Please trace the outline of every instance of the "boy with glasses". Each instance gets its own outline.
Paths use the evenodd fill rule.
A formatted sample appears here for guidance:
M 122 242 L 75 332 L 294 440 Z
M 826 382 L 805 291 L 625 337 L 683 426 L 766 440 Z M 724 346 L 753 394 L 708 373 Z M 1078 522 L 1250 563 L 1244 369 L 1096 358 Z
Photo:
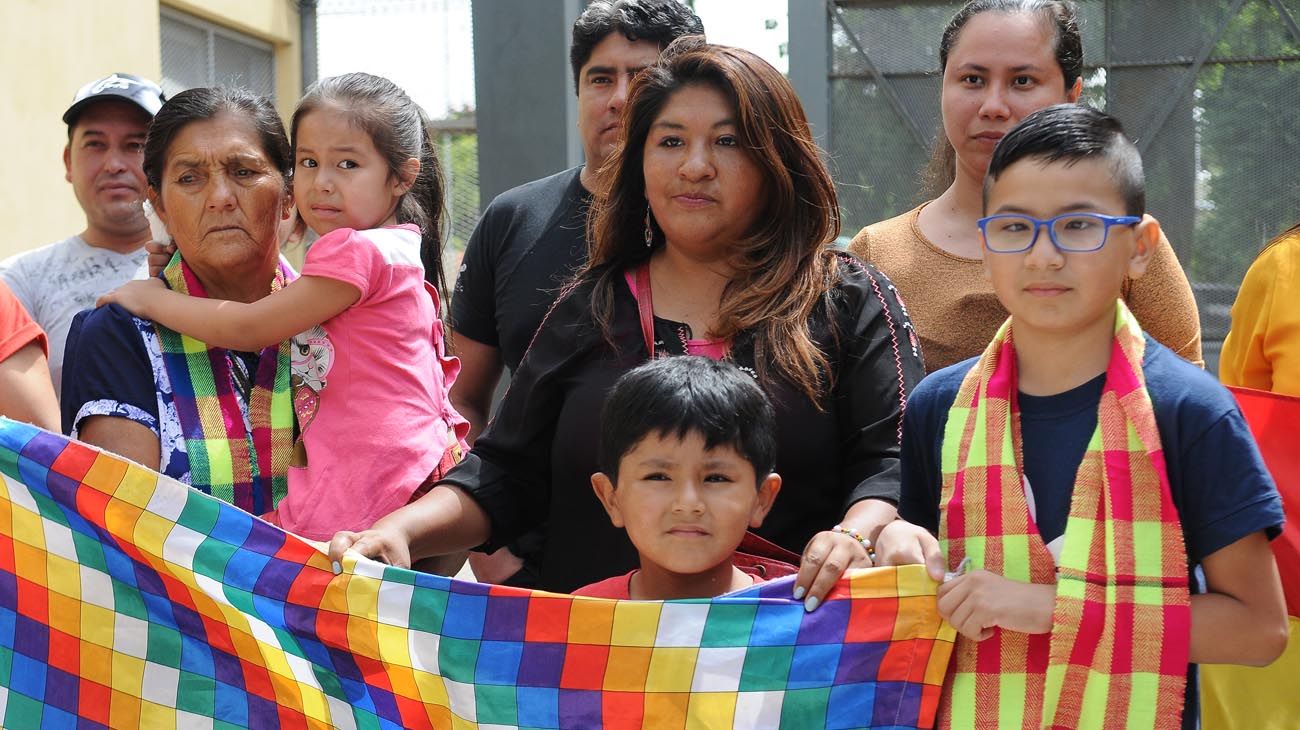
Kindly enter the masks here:
M 1217 381 L 1146 336 L 1119 297 L 1123 278 L 1141 276 L 1159 236 L 1159 223 L 1145 212 L 1141 158 L 1114 118 L 1085 106 L 1061 105 L 1034 112 L 998 143 L 985 180 L 983 232 L 986 272 L 1010 317 L 981 357 L 932 373 L 909 398 L 904 427 L 900 521 L 886 527 L 895 539 L 919 541 L 936 577 L 966 561 L 973 570 L 950 578 L 939 590 L 939 610 L 960 633 L 939 714 L 944 727 L 1194 727 L 1198 724 L 1195 663 L 1268 664 L 1286 645 L 1285 615 L 1277 570 L 1267 543 L 1283 522 L 1280 500 L 1233 398 Z

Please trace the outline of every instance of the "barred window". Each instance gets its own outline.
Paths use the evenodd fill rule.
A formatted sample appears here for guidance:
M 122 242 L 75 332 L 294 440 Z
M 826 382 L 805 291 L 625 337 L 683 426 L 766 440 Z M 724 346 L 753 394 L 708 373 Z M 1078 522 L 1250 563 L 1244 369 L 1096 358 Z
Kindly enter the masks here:
M 275 68 L 273 48 L 269 43 L 168 8 L 161 8 L 160 13 L 162 87 L 168 97 L 188 88 L 221 85 L 242 87 L 275 101 Z

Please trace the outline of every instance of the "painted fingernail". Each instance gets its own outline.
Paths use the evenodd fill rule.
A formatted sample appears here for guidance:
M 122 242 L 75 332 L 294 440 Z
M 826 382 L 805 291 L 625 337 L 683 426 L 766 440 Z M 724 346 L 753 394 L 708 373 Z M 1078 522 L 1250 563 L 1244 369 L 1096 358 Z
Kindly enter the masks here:
M 815 610 L 818 606 L 820 602 L 818 598 L 814 597 L 809 597 L 804 603 L 806 612 L 811 612 Z
M 796 601 L 802 599 L 806 592 L 805 588 L 802 586 L 795 586 L 793 593 L 793 597 Z
M 337 575 L 341 574 L 342 570 L 340 563 L 337 561 L 332 561 L 331 565 L 334 574 Z

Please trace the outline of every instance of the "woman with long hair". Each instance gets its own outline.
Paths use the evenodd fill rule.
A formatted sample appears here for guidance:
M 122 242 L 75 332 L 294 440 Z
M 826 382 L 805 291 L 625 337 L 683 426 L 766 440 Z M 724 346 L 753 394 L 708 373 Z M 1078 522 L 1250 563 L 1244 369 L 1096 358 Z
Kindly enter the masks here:
M 923 374 L 918 351 L 908 338 L 908 322 L 888 280 L 850 255 L 827 250 L 839 227 L 835 190 L 793 89 L 780 73 L 752 53 L 688 38 L 670 45 L 659 64 L 641 72 L 630 91 L 624 118 L 625 141 L 603 167 L 590 225 L 591 260 L 559 298 L 538 332 L 497 414 L 466 459 L 427 496 L 377 522 L 370 531 L 336 535 L 330 553 L 336 558 L 348 547 L 398 564 L 467 547 L 492 549 L 530 527 L 547 525 L 540 587 L 563 592 L 635 568 L 636 554 L 624 534 L 612 527 L 589 485 L 597 463 L 598 413 L 608 387 L 623 373 L 651 358 L 689 354 L 729 359 L 751 374 L 774 402 L 779 420 L 777 468 L 785 484 L 759 535 L 803 557 L 797 596 L 814 609 L 845 568 L 870 565 L 870 541 L 896 513 L 899 428 L 906 395 Z

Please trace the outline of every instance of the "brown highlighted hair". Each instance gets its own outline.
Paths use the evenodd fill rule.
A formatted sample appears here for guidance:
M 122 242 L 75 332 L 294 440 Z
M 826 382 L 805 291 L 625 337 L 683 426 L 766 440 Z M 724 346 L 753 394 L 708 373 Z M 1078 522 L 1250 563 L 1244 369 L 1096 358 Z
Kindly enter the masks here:
M 594 276 L 593 315 L 610 340 L 615 287 L 623 271 L 645 263 L 656 248 L 663 245 L 663 232 L 654 225 L 654 249 L 645 246 L 646 190 L 643 168 L 644 150 L 651 127 L 675 93 L 694 84 L 715 89 L 734 104 L 738 139 L 763 174 L 766 200 L 753 228 L 733 245 L 731 260 L 736 275 L 723 291 L 714 337 L 733 339 L 742 333 L 752 334 L 753 355 L 760 382 L 783 377 L 817 402 L 830 386 L 829 362 L 810 334 L 808 319 L 816 306 L 826 299 L 838 276 L 837 262 L 826 246 L 839 234 L 840 222 L 836 192 L 794 89 L 778 71 L 755 54 L 738 48 L 707 44 L 700 37 L 685 37 L 668 46 L 659 63 L 642 71 L 632 83 L 623 116 L 625 139 L 599 172 L 599 187 L 589 216 L 590 261 L 580 276 Z
M 1065 90 L 1071 89 L 1084 71 L 1082 38 L 1075 4 L 1066 0 L 971 0 L 956 13 L 944 29 L 939 45 L 940 75 L 946 70 L 949 55 L 959 38 L 961 32 L 971 19 L 986 12 L 998 12 L 1010 14 L 1037 13 L 1054 31 L 1054 54 L 1063 74 Z M 955 180 L 955 151 L 941 126 L 937 135 L 928 164 L 923 174 L 924 194 L 927 199 L 932 199 L 945 191 Z
M 354 72 L 319 80 L 309 88 L 294 112 L 291 127 L 295 152 L 297 147 L 297 130 L 302 117 L 326 105 L 339 109 L 356 128 L 366 133 L 389 166 L 390 175 L 398 177 L 402 164 L 409 158 L 420 160 L 420 170 L 414 184 L 399 201 L 396 215 L 398 222 L 416 224 L 422 231 L 421 256 L 427 280 L 436 286 L 445 301 L 447 295 L 442 260 L 444 201 L 444 183 L 442 169 L 437 158 L 428 115 L 402 89 L 385 78 L 364 73 Z

